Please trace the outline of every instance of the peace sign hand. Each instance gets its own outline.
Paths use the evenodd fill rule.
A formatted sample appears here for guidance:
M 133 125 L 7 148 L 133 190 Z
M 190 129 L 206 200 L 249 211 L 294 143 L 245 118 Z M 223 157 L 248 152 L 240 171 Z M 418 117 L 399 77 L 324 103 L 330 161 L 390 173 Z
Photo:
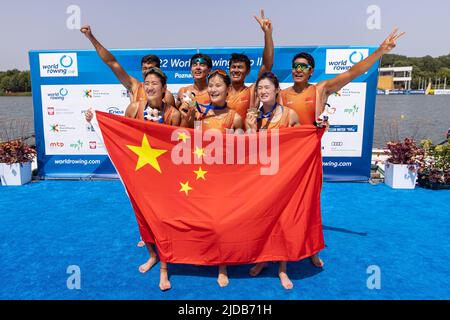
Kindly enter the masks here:
M 406 33 L 404 32 L 398 33 L 398 28 L 395 28 L 394 30 L 385 40 L 380 46 L 381 51 L 382 49 L 383 54 L 387 54 L 388 53 L 396 47 L 396 40 L 398 39 Z
M 259 24 L 264 33 L 271 32 L 273 31 L 273 27 L 271 21 L 267 18 L 265 16 L 264 11 L 265 10 L 261 9 L 261 17 L 254 16 L 254 17 Z

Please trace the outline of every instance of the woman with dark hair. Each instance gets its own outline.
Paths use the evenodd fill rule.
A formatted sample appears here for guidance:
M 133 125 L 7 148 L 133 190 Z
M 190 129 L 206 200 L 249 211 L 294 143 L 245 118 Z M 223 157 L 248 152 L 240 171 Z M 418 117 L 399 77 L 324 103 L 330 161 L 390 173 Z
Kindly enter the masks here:
M 167 77 L 159 68 L 155 67 L 148 69 L 144 75 L 144 88 L 147 99 L 143 101 L 132 102 L 126 109 L 125 116 L 142 120 L 148 120 L 175 126 L 179 126 L 181 121 L 181 116 L 179 111 L 175 107 L 164 102 L 164 96 L 167 89 Z
M 126 110 L 125 115 L 127 117 L 143 120 L 153 121 L 158 123 L 176 126 L 180 126 L 181 118 L 180 112 L 174 106 L 167 104 L 164 100 L 165 93 L 167 89 L 166 83 L 167 79 L 166 75 L 157 67 L 147 69 L 144 75 L 144 88 L 146 96 L 146 100 L 135 101 L 130 103 Z M 138 224 L 141 238 L 148 250 L 150 257 L 147 262 L 139 266 L 139 272 L 144 273 L 151 269 L 159 260 L 158 256 L 156 252 L 154 243 L 152 243 L 152 235 L 149 227 L 144 217 L 139 212 L 135 210 L 136 217 Z M 160 281 L 159 286 L 161 290 L 169 290 L 171 286 L 168 276 L 168 272 L 167 263 L 161 262 L 160 271 Z M 93 113 L 91 109 L 86 112 L 86 119 L 89 123 L 93 118 Z
M 279 81 L 275 75 L 271 72 L 264 72 L 258 79 L 255 84 L 256 91 L 255 92 L 256 98 L 260 101 L 261 105 L 258 109 L 250 109 L 246 118 L 246 126 L 247 130 L 256 131 L 277 129 L 298 126 L 299 122 L 296 112 L 288 108 L 281 105 L 277 102 L 280 91 Z M 286 261 L 280 261 L 279 272 L 279 276 L 282 286 L 287 289 L 291 289 L 293 285 L 287 275 L 287 265 Z M 264 262 L 255 265 L 250 271 L 250 275 L 255 276 L 259 274 L 264 267 L 268 264 Z
M 203 130 L 216 129 L 225 133 L 227 129 L 243 129 L 243 121 L 239 114 L 235 111 L 228 108 L 227 102 L 228 90 L 231 84 L 231 79 L 224 70 L 216 69 L 208 77 L 208 81 L 207 90 L 210 102 L 210 105 L 197 103 L 195 108 L 191 108 L 187 102 L 184 100 L 180 108 L 183 119 L 187 122 L 189 127 L 194 127 L 194 121 L 200 121 Z
M 181 113 L 184 120 L 190 127 L 194 127 L 194 121 L 199 121 L 203 131 L 208 130 L 218 130 L 224 133 L 231 129 L 235 130 L 239 129 L 243 129 L 243 121 L 239 114 L 235 111 L 228 108 L 226 100 L 227 101 L 228 90 L 231 84 L 231 79 L 224 70 L 219 69 L 212 71 L 208 78 L 208 83 L 207 90 L 210 101 L 210 105 L 204 105 L 197 103 L 195 108 L 191 108 L 188 102 L 184 101 L 180 108 Z M 227 286 L 229 282 L 226 265 L 219 265 L 218 284 L 222 287 Z
M 255 84 L 255 100 L 260 101 L 261 106 L 257 109 L 250 109 L 246 117 L 246 130 L 250 129 L 256 131 L 292 127 L 298 125 L 299 123 L 297 115 L 293 110 L 283 106 L 277 102 L 280 91 L 279 79 L 271 72 L 264 72 L 257 80 Z

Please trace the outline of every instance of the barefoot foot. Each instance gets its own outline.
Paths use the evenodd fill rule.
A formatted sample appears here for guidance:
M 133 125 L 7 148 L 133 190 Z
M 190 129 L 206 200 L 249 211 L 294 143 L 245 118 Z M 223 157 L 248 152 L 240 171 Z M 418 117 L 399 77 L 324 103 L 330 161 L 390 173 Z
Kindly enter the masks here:
M 260 274 L 260 272 L 268 266 L 268 264 L 264 262 L 262 263 L 258 263 L 253 267 L 250 269 L 249 274 L 254 277 Z
M 145 273 L 149 270 L 159 261 L 158 257 L 154 256 L 155 257 L 152 257 L 145 263 L 140 266 L 139 265 L 139 270 L 141 273 Z
M 280 277 L 281 284 L 285 289 L 289 290 L 293 288 L 293 284 L 285 272 L 279 272 L 279 279 Z
M 229 283 L 229 281 L 227 273 L 226 266 L 219 266 L 219 273 L 217 281 L 220 287 L 226 287 Z
M 168 277 L 168 273 L 167 268 L 161 268 L 160 271 L 160 281 L 159 286 L 162 291 L 165 291 L 171 289 L 171 284 Z
M 324 265 L 323 261 L 322 261 L 318 255 L 319 254 L 314 254 L 314 255 L 310 257 L 311 261 L 314 266 L 318 268 L 322 268 Z
M 217 281 L 220 287 L 225 287 L 229 284 L 229 280 L 227 275 L 221 274 L 219 274 Z

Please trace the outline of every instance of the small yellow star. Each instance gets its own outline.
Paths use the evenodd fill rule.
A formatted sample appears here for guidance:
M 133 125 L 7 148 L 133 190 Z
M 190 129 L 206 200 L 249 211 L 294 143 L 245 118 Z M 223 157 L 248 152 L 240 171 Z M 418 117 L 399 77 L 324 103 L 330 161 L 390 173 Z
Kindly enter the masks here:
M 161 170 L 157 158 L 163 154 L 167 152 L 167 150 L 157 149 L 152 149 L 149 143 L 146 135 L 144 134 L 142 141 L 141 146 L 135 146 L 127 145 L 128 148 L 138 155 L 138 159 L 135 171 L 136 171 L 143 167 L 147 164 L 149 164 L 156 170 L 161 173 Z
M 180 182 L 181 188 L 179 191 L 181 192 L 185 192 L 186 196 L 187 196 L 189 191 L 193 189 L 189 186 L 189 181 L 187 181 L 187 182 L 183 184 L 184 183 Z
M 202 148 L 196 147 L 196 149 L 193 153 L 196 155 L 197 155 L 198 158 L 202 158 L 200 157 L 205 156 L 204 149 Z
M 187 138 L 188 139 L 190 138 L 185 134 L 187 133 L 181 132 L 179 133 L 178 134 L 178 140 L 183 140 L 181 141 L 186 142 Z
M 197 177 L 196 178 L 197 180 L 201 179 L 206 180 L 205 177 L 205 173 L 206 175 L 207 171 L 203 171 L 201 167 L 198 167 L 200 168 L 196 171 L 193 172 L 196 173 Z

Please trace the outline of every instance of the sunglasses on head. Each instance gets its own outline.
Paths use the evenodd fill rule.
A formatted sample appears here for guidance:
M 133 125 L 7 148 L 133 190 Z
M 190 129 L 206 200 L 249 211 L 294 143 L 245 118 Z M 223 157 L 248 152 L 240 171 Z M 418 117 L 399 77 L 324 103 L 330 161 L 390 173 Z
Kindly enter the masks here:
M 197 63 L 203 64 L 207 64 L 206 60 L 204 58 L 200 57 L 198 58 L 197 58 L 193 60 L 192 61 L 192 65 L 196 64 Z
M 225 72 L 223 69 L 217 69 L 213 71 L 212 71 L 209 76 L 209 78 L 215 74 L 219 74 L 223 76 L 227 76 L 226 70 Z
M 295 62 L 294 64 L 293 62 L 292 69 L 297 70 L 299 70 L 304 71 L 312 68 L 312 66 L 308 64 L 300 62 Z
M 228 77 L 227 72 L 222 69 L 217 69 L 213 71 L 208 75 L 208 80 L 212 78 L 214 75 L 218 74 L 224 77 Z

